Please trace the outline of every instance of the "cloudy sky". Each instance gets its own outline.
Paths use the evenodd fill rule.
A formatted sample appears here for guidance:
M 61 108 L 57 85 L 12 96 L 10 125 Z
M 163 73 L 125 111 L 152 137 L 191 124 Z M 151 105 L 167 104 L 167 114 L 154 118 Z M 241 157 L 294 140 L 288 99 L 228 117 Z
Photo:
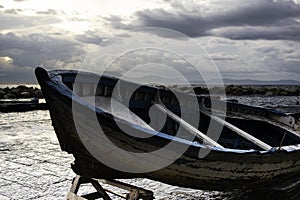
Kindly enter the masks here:
M 83 1 L 51 0 L 0 0 L 0 82 L 4 83 L 25 82 L 35 82 L 33 72 L 34 68 L 41 65 L 48 69 L 84 69 L 83 66 L 105 66 L 110 65 L 110 70 L 128 70 L 129 66 L 148 64 L 145 60 L 175 66 L 179 69 L 188 69 L 190 64 L 196 62 L 200 63 L 202 71 L 210 71 L 211 64 L 207 64 L 206 59 L 212 60 L 224 78 L 239 79 L 273 80 L 288 79 L 300 80 L 300 0 L 153 0 L 128 0 L 124 1 L 110 0 L 87 0 Z M 184 58 L 188 58 L 190 62 L 183 62 Z

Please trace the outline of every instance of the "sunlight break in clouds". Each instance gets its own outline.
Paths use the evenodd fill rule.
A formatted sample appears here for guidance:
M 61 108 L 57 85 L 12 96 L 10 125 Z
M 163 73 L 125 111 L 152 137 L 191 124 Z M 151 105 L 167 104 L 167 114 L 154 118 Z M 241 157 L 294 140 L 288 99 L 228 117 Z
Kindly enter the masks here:
M 0 66 L 0 74 L 6 74 L 15 81 L 14 77 L 30 77 L 30 81 L 35 81 L 32 70 L 37 66 L 42 64 L 46 69 L 68 68 L 78 69 L 85 58 L 95 46 L 103 49 L 113 49 L 113 45 L 119 44 L 127 49 L 135 45 L 126 43 L 129 36 L 127 32 L 137 28 L 154 27 L 171 29 L 182 33 L 192 38 L 210 53 L 212 58 L 218 66 L 224 78 L 235 79 L 258 79 L 263 80 L 286 79 L 300 79 L 300 62 L 299 58 L 300 46 L 300 0 L 293 0 L 206 0 L 197 1 L 193 0 L 130 0 L 126 1 L 108 0 L 92 0 L 80 1 L 54 0 L 50 1 L 30 0 L 17 1 L 13 0 L 0 0 L 0 57 L 8 57 L 13 60 L 9 63 L 2 59 Z M 175 37 L 168 35 L 150 33 L 141 37 L 146 42 L 149 37 L 155 38 L 159 41 L 168 37 L 173 44 L 179 44 L 177 48 L 191 59 L 198 59 L 194 49 L 187 47 L 180 37 Z M 113 51 L 107 56 L 102 55 L 104 63 L 109 63 L 115 56 Z M 21 76 L 16 76 L 17 72 Z

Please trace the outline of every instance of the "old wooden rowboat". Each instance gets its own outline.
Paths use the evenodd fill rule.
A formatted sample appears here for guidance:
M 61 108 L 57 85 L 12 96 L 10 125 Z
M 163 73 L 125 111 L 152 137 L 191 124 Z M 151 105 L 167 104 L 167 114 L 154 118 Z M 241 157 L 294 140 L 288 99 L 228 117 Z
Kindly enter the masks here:
M 235 114 L 234 109 L 238 109 L 236 104 L 229 106 L 229 110 L 225 121 L 220 118 L 221 115 L 212 115 L 203 97 L 198 97 L 198 107 L 188 102 L 189 94 L 182 94 L 186 100 L 183 108 L 179 108 L 179 103 L 172 92 L 158 87 L 140 86 L 134 83 L 107 76 L 81 72 L 78 79 L 78 71 L 62 70 L 47 71 L 42 68 L 36 68 L 35 73 L 49 107 L 52 122 L 62 150 L 74 155 L 75 160 L 71 167 L 75 173 L 85 177 L 107 179 L 147 178 L 173 185 L 197 189 L 224 190 L 247 188 L 256 189 L 264 187 L 289 187 L 299 185 L 300 179 L 300 140 L 299 133 L 292 127 L 279 121 L 287 116 L 269 111 L 265 114 L 257 108 L 246 114 L 241 111 Z M 188 145 L 187 149 L 165 167 L 151 171 L 142 172 L 145 157 L 142 156 L 162 148 L 168 148 L 168 143 L 174 143 L 179 147 Z M 138 119 L 136 123 L 123 116 L 113 113 L 103 102 L 110 102 L 114 88 L 122 80 L 119 96 L 129 101 L 129 109 Z M 91 151 L 83 140 L 94 140 L 93 135 L 101 146 L 111 146 L 106 142 L 111 142 L 120 149 L 134 153 L 130 159 L 135 159 L 136 163 L 126 163 L 128 159 L 115 155 L 114 149 L 105 149 L 101 148 Z M 191 126 L 188 121 L 181 120 L 182 112 L 188 112 L 197 108 L 200 115 L 200 123 L 196 126 Z M 157 101 L 157 110 L 167 117 L 166 123 L 157 131 L 162 116 L 155 116 L 158 122 L 150 122 L 149 109 Z M 223 126 L 221 134 L 215 141 L 206 134 L 210 122 Z M 195 136 L 192 141 L 176 135 L 177 131 L 182 131 Z M 152 158 L 162 161 L 170 159 L 170 157 L 153 153 Z M 127 91 L 133 88 L 137 88 L 132 96 L 126 96 Z M 128 130 L 136 133 L 147 137 L 138 137 L 128 134 Z M 97 132 L 99 123 L 106 137 Z M 177 148 L 169 148 L 170 155 L 176 154 Z M 96 117 L 98 124 L 92 123 L 90 117 Z M 207 151 L 207 156 L 199 156 L 201 151 Z M 107 164 L 107 158 L 113 159 L 112 165 Z M 82 132 L 86 134 L 89 138 L 82 137 Z M 183 129 L 178 130 L 179 124 L 183 126 Z M 249 110 L 247 106 L 239 110 Z M 96 95 L 91 102 L 90 97 Z M 125 127 L 127 131 L 121 128 L 120 125 Z M 117 168 L 124 166 L 124 170 Z M 98 159 L 102 156 L 103 161 Z M 100 155 L 95 155 L 96 151 Z M 119 164 L 116 168 L 115 164 Z

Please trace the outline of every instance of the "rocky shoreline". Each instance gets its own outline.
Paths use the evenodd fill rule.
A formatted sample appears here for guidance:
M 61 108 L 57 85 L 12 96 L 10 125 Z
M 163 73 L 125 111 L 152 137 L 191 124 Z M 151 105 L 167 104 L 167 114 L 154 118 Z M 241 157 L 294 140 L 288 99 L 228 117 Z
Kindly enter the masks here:
M 43 95 L 41 89 L 34 87 L 28 87 L 24 85 L 18 85 L 20 86 L 8 88 L 10 87 L 2 88 L 0 88 L 0 99 L 12 99 L 29 98 L 43 98 Z
M 262 85 L 256 86 L 251 86 L 233 85 L 229 85 L 224 87 L 219 87 L 217 86 L 213 87 L 209 90 L 205 87 L 194 87 L 194 90 L 196 94 L 217 94 L 215 95 L 222 94 L 225 88 L 226 94 L 226 95 L 245 96 L 253 95 L 272 96 L 300 96 L 300 85 L 294 85 L 274 86 L 260 86 Z M 191 89 L 186 88 L 182 90 L 188 91 Z
M 226 87 L 226 93 L 232 95 L 250 95 L 254 94 L 270 96 L 295 96 L 300 95 L 300 86 L 240 86 L 230 85 Z
M 300 96 L 300 86 L 291 85 L 279 86 L 249 86 L 233 85 L 225 86 L 225 90 L 227 95 L 234 95 L 238 96 L 249 95 L 276 96 Z M 10 87 L 0 88 L 0 99 L 9 99 L 30 98 L 43 98 L 43 95 L 41 89 L 34 87 L 28 87 L 24 85 L 18 85 L 20 86 L 8 88 Z M 220 94 L 224 91 L 224 87 L 220 87 L 217 86 L 213 87 L 208 91 L 207 87 L 201 86 L 195 86 L 193 88 L 196 94 L 211 94 L 216 94 L 216 95 Z M 187 92 L 192 92 L 192 87 L 177 86 L 173 86 L 170 88 L 176 88 L 182 91 Z

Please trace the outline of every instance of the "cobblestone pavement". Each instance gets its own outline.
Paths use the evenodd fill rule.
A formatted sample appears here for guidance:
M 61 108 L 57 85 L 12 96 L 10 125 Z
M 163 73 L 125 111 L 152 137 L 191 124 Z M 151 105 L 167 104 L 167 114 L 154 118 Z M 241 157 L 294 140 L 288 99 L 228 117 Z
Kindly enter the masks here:
M 6 200 L 10 199 L 17 200 L 26 200 L 35 199 L 54 200 L 65 199 L 70 188 L 72 179 L 75 175 L 71 169 L 70 164 L 73 160 L 73 156 L 61 151 L 47 111 L 35 111 L 24 113 L 0 113 L 0 200 Z M 187 199 L 228 199 L 228 194 L 223 194 L 219 192 L 212 192 L 182 188 L 165 184 L 147 179 L 134 179 L 124 181 L 126 182 L 153 191 L 156 199 L 163 199 L 167 200 L 172 199 L 182 200 Z M 87 193 L 93 190 L 90 186 L 84 186 L 80 189 L 80 193 Z M 104 185 L 105 187 L 124 194 L 124 191 Z M 112 199 L 120 199 L 115 196 Z
M 6 143 L 0 145 L 0 200 L 17 199 L 27 200 L 32 199 L 38 199 L 51 200 L 66 199 L 66 195 L 70 188 L 72 179 L 75 175 L 70 168 L 70 164 L 73 160 L 72 156 L 62 152 L 61 151 L 57 142 L 49 141 L 49 137 L 35 137 L 34 141 L 29 138 L 21 141 L 16 141 L 12 144 Z M 154 191 L 156 199 L 176 199 L 180 200 L 187 199 L 222 199 L 219 192 L 206 192 L 198 190 L 197 191 L 168 185 L 146 179 L 140 179 L 138 180 L 128 180 L 127 183 L 138 184 L 138 185 Z M 92 188 L 88 186 L 84 186 L 81 189 L 81 193 L 86 193 L 92 190 Z M 117 189 L 119 193 L 126 192 Z M 119 199 L 115 195 L 113 199 Z M 110 186 L 105 185 L 106 188 Z
M 16 141 L 12 144 L 7 143 L 0 146 L 0 199 L 48 199 L 65 199 L 66 194 L 70 186 L 71 180 L 74 175 L 70 168 L 70 164 L 72 160 L 72 157 L 60 151 L 57 142 L 50 142 L 48 137 L 37 137 L 33 140 L 28 138 L 28 139 Z
M 61 151 L 53 129 L 51 123 L 49 115 L 47 111 L 34 111 L 36 112 L 18 113 L 0 113 L 0 200 L 13 199 L 44 199 L 50 200 L 65 199 L 67 193 L 70 187 L 72 178 L 75 176 L 70 167 L 70 164 L 73 160 L 73 156 Z

